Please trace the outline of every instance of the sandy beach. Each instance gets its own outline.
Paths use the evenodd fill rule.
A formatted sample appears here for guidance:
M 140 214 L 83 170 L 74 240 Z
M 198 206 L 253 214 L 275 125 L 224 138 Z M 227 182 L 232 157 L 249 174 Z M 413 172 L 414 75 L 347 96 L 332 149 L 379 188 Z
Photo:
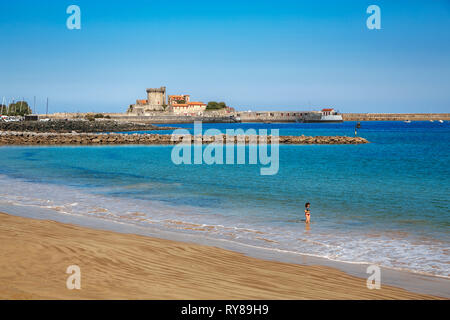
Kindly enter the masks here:
M 366 279 L 356 278 L 334 268 L 319 266 L 305 266 L 257 259 L 219 248 L 160 239 L 136 235 L 97 230 L 52 221 L 24 218 L 0 213 L 0 299 L 7 299 L 432 299 L 436 297 L 413 293 L 397 288 L 383 285 L 380 290 L 369 290 L 366 286 Z M 66 268 L 71 265 L 78 265 L 81 270 L 81 290 L 67 290 L 66 285 Z

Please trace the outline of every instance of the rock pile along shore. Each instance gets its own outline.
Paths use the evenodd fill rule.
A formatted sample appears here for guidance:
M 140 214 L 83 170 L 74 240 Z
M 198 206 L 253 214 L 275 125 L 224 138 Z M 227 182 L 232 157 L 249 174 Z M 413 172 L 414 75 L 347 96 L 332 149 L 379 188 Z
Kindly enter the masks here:
M 0 122 L 0 131 L 39 132 L 44 132 L 48 133 L 52 132 L 65 133 L 73 133 L 71 132 L 83 133 L 114 132 L 160 130 L 172 130 L 177 128 L 167 127 L 161 127 L 150 124 L 127 122 L 118 122 L 110 120 L 93 121 L 77 120 L 52 120 L 50 121 L 31 121 L 9 122 Z
M 245 143 L 271 143 L 272 136 L 229 136 L 225 135 L 211 136 L 188 136 L 178 135 L 174 136 L 167 134 L 146 134 L 94 133 L 47 133 L 25 132 L 0 132 L 0 145 L 105 145 L 128 144 L 159 145 L 168 145 L 177 144 L 181 142 L 190 143 L 197 141 L 202 141 L 202 143 L 221 142 L 224 144 L 227 142 L 232 142 L 236 143 L 245 141 Z M 370 143 L 366 139 L 359 137 L 335 136 L 279 136 L 277 141 L 281 144 L 360 144 Z

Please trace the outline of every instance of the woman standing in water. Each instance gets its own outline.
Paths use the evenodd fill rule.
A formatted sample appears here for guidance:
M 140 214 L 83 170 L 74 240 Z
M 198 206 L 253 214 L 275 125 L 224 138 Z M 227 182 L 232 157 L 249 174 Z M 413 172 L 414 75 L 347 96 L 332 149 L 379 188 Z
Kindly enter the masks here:
M 305 205 L 305 221 L 308 225 L 310 222 L 310 204 L 308 201 Z

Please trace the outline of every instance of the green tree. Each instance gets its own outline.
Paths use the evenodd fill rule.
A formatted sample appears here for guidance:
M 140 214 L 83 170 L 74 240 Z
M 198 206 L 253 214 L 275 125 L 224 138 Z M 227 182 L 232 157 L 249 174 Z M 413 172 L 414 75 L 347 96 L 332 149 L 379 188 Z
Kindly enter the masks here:
M 14 103 L 12 103 L 10 104 L 7 111 L 7 114 L 11 116 L 22 116 L 33 113 L 32 112 L 31 109 L 26 101 L 18 101 Z
M 217 110 L 222 109 L 227 107 L 225 102 L 221 102 L 209 101 L 207 105 L 206 110 Z

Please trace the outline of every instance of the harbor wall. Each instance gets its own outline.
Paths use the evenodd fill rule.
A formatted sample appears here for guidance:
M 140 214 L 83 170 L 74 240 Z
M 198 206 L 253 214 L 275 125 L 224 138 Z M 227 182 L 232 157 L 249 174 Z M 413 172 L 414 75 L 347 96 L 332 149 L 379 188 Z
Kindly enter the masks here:
M 427 121 L 431 120 L 435 121 L 440 120 L 450 120 L 450 113 L 345 113 L 342 114 L 344 121 L 404 121 L 408 120 L 415 121 Z
M 303 117 L 306 113 L 310 113 L 312 112 L 290 111 L 262 111 L 258 112 L 234 112 L 234 116 L 242 122 L 296 122 L 297 119 Z
M 236 122 L 232 114 L 209 114 L 193 116 L 178 115 L 167 112 L 156 112 L 152 114 L 143 116 L 131 115 L 124 113 L 100 113 L 105 117 L 107 117 L 112 120 L 127 122 L 146 123 L 161 124 L 174 123 L 172 124 L 181 123 L 191 123 L 195 121 L 201 121 L 207 123 L 221 122 L 223 123 Z M 40 118 L 46 118 L 57 120 L 66 119 L 70 120 L 75 119 L 84 119 L 86 115 L 94 115 L 94 113 L 57 113 L 46 116 L 41 114 Z M 96 120 L 102 120 L 101 118 Z
M 107 116 L 114 120 L 147 123 L 155 123 L 159 124 L 170 123 L 191 123 L 195 121 L 210 122 L 294 122 L 305 115 L 315 113 L 311 111 L 282 111 L 238 112 L 223 113 L 213 111 L 209 112 L 205 112 L 201 115 L 192 116 L 178 115 L 168 112 L 155 112 L 147 116 L 130 115 L 125 113 L 101 113 L 105 116 Z M 450 113 L 342 113 L 343 121 L 402 121 L 409 120 L 413 121 L 444 120 L 450 120 Z M 48 115 L 40 115 L 40 118 L 61 119 L 81 119 L 88 115 L 94 115 L 94 113 L 56 113 Z

